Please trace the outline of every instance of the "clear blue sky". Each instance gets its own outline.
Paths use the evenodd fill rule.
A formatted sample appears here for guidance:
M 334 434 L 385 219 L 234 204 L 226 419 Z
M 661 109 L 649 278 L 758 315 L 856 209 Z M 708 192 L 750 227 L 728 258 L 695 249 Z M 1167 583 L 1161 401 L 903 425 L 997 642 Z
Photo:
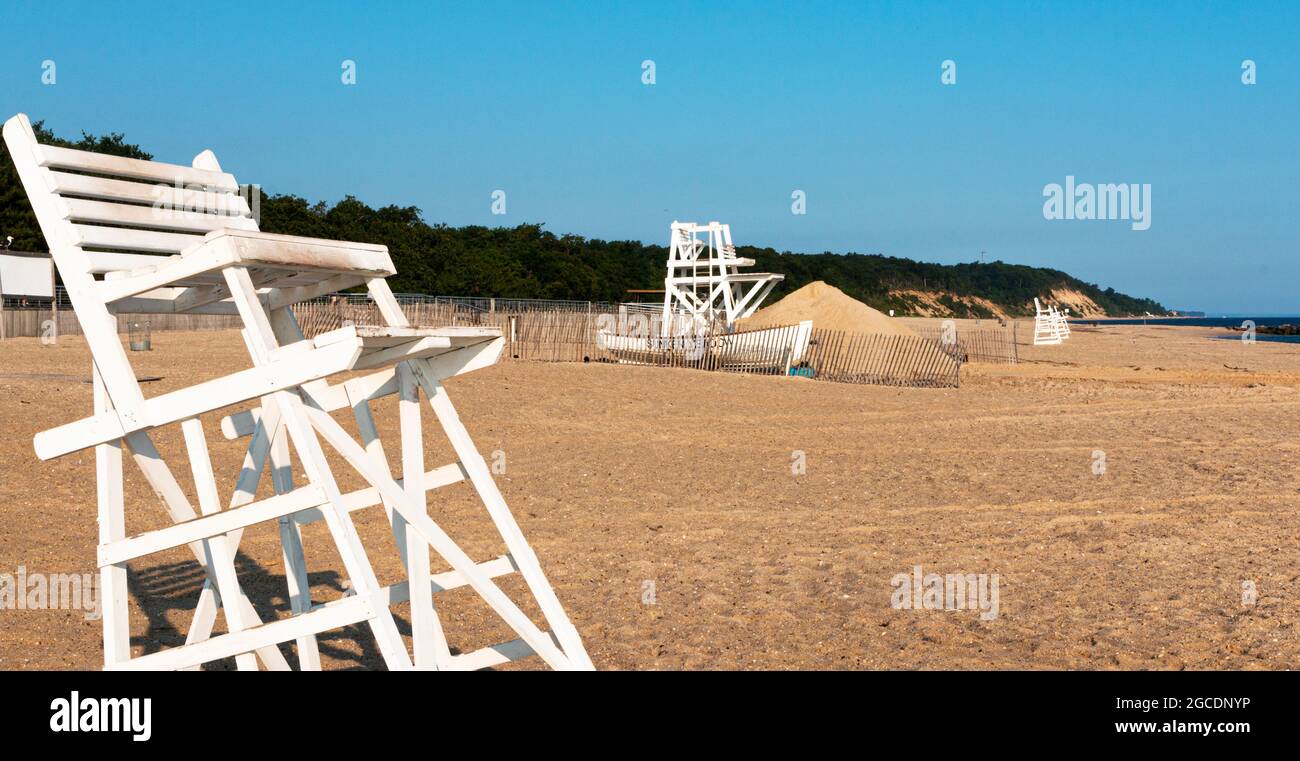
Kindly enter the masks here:
M 184 162 L 208 146 L 241 181 L 330 202 L 350 193 L 373 205 L 417 204 L 428 219 L 456 225 L 543 222 L 554 232 L 664 242 L 672 219 L 729 221 L 738 242 L 798 251 L 876 252 L 946 263 L 988 258 L 1063 269 L 1082 278 L 1173 306 L 1243 313 L 1300 313 L 1296 136 L 1300 135 L 1300 3 L 633 3 L 311 3 L 289 8 L 277 3 L 70 3 L 5 1 L 0 8 L 0 111 L 28 113 L 64 135 L 121 131 L 163 160 Z M 1080 182 L 1152 184 L 1152 226 L 1139 233 L 1123 221 L 1044 220 L 1043 187 L 1070 174 Z M 508 215 L 490 214 L 491 192 L 506 190 Z M 807 193 L 807 215 L 791 215 L 791 191 Z M 42 60 L 56 61 L 57 85 L 41 85 Z M 1256 61 L 1258 85 L 1242 85 L 1242 60 Z M 944 59 L 957 62 L 957 84 L 939 83 Z M 356 86 L 339 81 L 344 58 L 357 64 Z M 656 85 L 641 84 L 643 59 L 656 62 Z

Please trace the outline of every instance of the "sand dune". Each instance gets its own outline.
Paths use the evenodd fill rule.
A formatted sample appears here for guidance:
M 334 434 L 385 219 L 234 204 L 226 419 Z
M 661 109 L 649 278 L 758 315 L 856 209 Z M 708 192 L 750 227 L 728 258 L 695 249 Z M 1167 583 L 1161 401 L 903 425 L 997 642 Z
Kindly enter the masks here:
M 792 292 L 779 301 L 761 309 L 740 323 L 741 329 L 793 325 L 805 320 L 813 320 L 814 328 L 863 333 L 874 333 L 890 335 L 916 335 L 911 330 L 894 319 L 867 305 L 850 297 L 837 288 L 821 281 L 815 281 Z

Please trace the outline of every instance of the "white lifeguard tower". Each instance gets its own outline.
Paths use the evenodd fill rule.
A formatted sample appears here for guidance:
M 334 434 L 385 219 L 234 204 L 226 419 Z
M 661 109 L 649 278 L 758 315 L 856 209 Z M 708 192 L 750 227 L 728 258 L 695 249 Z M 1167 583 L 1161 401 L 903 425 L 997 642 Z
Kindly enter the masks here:
M 754 266 L 755 260 L 737 257 L 728 225 L 714 221 L 704 224 L 674 221 L 671 225 L 671 241 L 665 281 L 665 297 L 661 324 L 662 334 L 668 336 L 684 328 L 699 330 L 715 325 L 720 320 L 729 331 L 738 320 L 751 315 L 784 275 L 771 273 L 740 272 L 741 268 Z

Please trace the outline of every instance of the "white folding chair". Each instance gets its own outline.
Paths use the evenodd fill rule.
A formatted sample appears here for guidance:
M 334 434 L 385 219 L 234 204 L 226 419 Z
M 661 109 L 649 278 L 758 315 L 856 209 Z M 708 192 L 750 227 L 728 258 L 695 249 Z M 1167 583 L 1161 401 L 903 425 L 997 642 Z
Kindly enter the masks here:
M 367 621 L 388 668 L 477 669 L 535 654 L 556 669 L 591 669 L 592 663 L 442 385 L 445 378 L 493 364 L 504 344 L 498 329 L 411 327 L 384 279 L 395 271 L 385 246 L 261 233 L 233 176 L 222 171 L 211 151 L 200 153 L 188 167 L 39 145 L 27 118 L 21 113 L 4 123 L 4 137 L 94 357 L 94 415 L 37 434 L 35 452 L 44 460 L 95 447 L 105 668 L 116 669 L 193 668 L 232 656 L 241 670 L 289 668 L 277 645 L 295 640 L 300 668 L 320 668 L 316 634 Z M 115 313 L 238 313 L 252 367 L 146 399 L 117 334 Z M 184 645 L 131 658 L 126 595 L 127 561 L 187 544 L 207 576 Z M 233 563 L 244 528 L 269 520 L 278 520 L 293 615 L 264 623 L 241 590 Z M 466 479 L 474 486 L 509 553 L 477 564 L 428 515 L 427 492 Z M 519 636 L 513 641 L 453 656 L 433 603 L 436 592 L 469 585 Z M 343 328 L 306 339 L 290 307 L 298 302 L 364 284 L 385 325 Z M 299 526 L 324 519 L 346 572 L 351 591 L 339 599 L 316 604 L 311 598 Z M 252 403 L 252 408 L 222 419 L 225 435 L 250 437 L 235 489 L 223 511 L 199 416 L 228 406 Z M 349 514 L 377 503 L 385 506 L 407 573 L 406 582 L 381 587 Z M 123 450 L 134 460 L 175 524 L 134 536 L 126 535 L 122 473 Z M 198 513 L 151 440 L 151 430 L 178 422 L 181 427 L 194 480 Z M 391 474 L 369 405 L 390 394 L 398 397 L 402 479 Z M 449 439 L 459 461 L 427 471 L 422 444 L 421 393 Z M 551 629 L 542 631 L 496 584 L 494 578 L 518 571 Z M 371 486 L 342 494 L 321 443 L 329 443 Z M 399 634 L 389 606 L 410 600 L 414 662 Z M 329 413 L 351 408 L 362 441 L 355 440 Z M 269 463 L 275 496 L 256 499 L 261 474 Z M 429 549 L 436 551 L 451 569 L 432 574 Z M 304 478 L 295 486 L 290 459 L 291 443 Z M 223 613 L 228 633 L 211 636 L 218 610 Z M 331 377 L 356 370 L 367 374 L 331 384 Z
M 1044 310 L 1038 298 L 1034 297 L 1035 312 L 1033 345 L 1057 345 L 1062 343 L 1062 335 L 1060 331 L 1058 322 L 1055 317 L 1054 310 Z
M 1067 339 L 1070 337 L 1069 316 L 1069 311 L 1068 307 L 1064 307 L 1061 311 L 1056 312 L 1058 331 L 1061 335 L 1062 339 Z

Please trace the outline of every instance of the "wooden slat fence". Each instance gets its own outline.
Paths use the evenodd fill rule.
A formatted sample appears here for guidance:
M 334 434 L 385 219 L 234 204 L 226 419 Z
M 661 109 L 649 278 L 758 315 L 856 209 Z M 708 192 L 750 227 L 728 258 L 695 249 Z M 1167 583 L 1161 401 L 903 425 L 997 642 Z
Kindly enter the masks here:
M 202 314 L 188 315 L 149 314 L 145 315 L 119 314 L 117 318 L 119 333 L 126 334 L 130 322 L 148 322 L 152 331 L 192 331 L 236 329 L 243 327 L 238 315 L 206 315 Z M 52 319 L 52 311 L 47 309 L 6 309 L 0 317 L 3 321 L 4 337 L 39 337 L 45 335 L 47 328 L 46 323 Z M 82 331 L 74 312 L 70 309 L 61 308 L 58 314 L 58 335 L 81 335 Z
M 574 310 L 486 311 L 460 304 L 420 302 L 402 304 L 410 320 L 417 325 L 476 325 L 499 328 L 507 339 L 503 360 L 562 362 L 611 362 L 753 374 L 798 374 L 833 382 L 922 387 L 956 387 L 959 383 L 960 367 L 966 355 L 1001 357 L 1000 352 L 1014 351 L 1014 339 L 1008 343 L 1000 331 L 964 331 L 960 353 L 931 337 L 849 333 L 814 328 L 801 357 L 791 356 L 797 345 L 798 326 L 734 332 L 711 330 L 694 335 L 660 338 L 654 321 L 637 316 L 637 310 L 616 314 Z M 308 336 L 343 326 L 348 321 L 358 325 L 381 324 L 380 316 L 372 304 L 342 301 L 298 304 L 294 309 Z
M 809 347 L 796 371 L 805 367 L 812 371 L 812 377 L 835 382 L 921 387 L 958 387 L 962 361 L 935 340 L 920 336 L 851 333 L 814 328 Z
M 1018 362 L 1017 332 L 1016 323 L 1012 320 L 1007 327 L 997 327 L 968 329 L 954 328 L 949 332 L 941 326 L 912 326 L 912 330 L 925 338 L 939 342 L 945 349 L 965 362 L 1001 364 L 1014 364 Z

